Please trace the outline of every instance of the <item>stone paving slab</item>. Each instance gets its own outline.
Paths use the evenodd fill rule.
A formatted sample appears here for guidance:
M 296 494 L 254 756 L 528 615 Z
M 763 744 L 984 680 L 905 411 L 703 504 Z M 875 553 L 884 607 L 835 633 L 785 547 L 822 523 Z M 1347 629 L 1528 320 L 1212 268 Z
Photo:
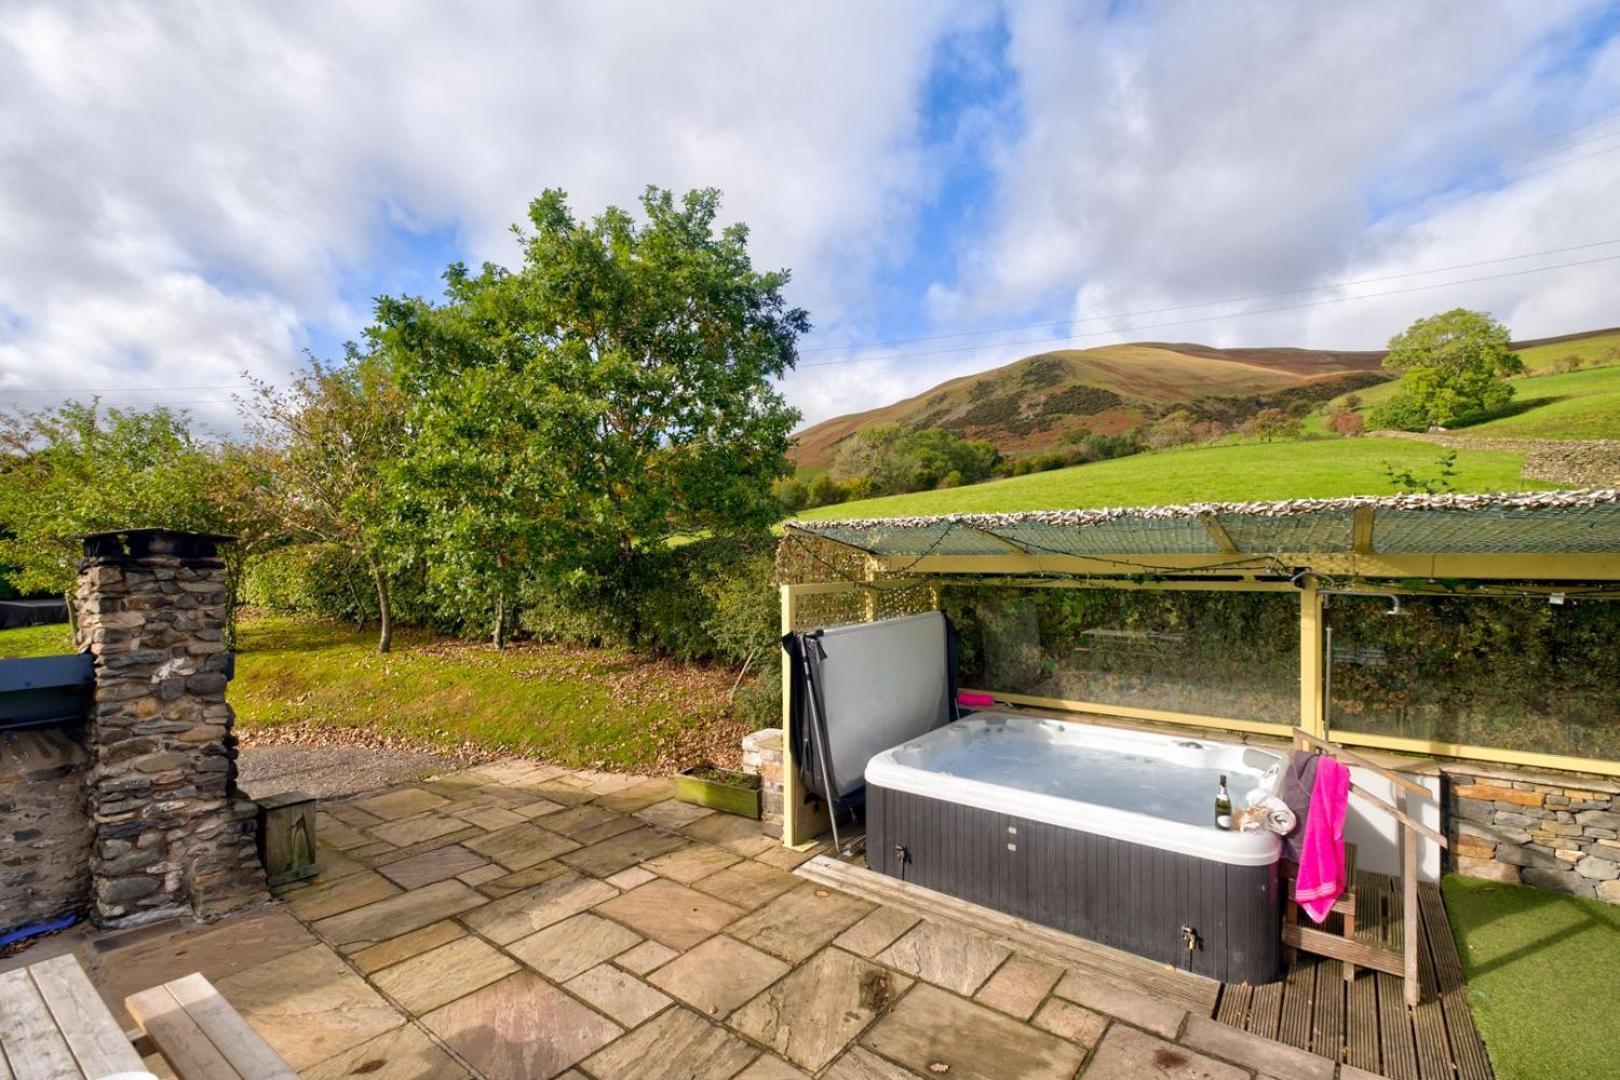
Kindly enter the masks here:
M 577 976 L 566 983 L 566 988 L 626 1028 L 638 1025 L 672 1003 L 671 998 L 629 973 L 610 964 L 601 964 Z
M 953 1080 L 1001 1080 L 1013 1076 L 1026 1080 L 1070 1080 L 1086 1055 L 1082 1048 L 932 986 L 922 983 L 903 999 L 860 1040 L 864 1046 L 922 1075 L 943 1073 Z
M 303 1080 L 349 1080 L 362 1075 L 369 1080 L 465 1080 L 468 1071 L 414 1025 L 408 1024 L 393 1029 L 325 1060 L 302 1073 Z
M 484 895 L 497 899 L 516 893 L 561 876 L 573 874 L 572 870 L 559 862 L 545 861 L 517 872 L 503 873 L 499 876 L 477 883 L 477 887 Z M 490 865 L 499 867 L 499 863 Z
M 1186 1010 L 1174 1004 L 1118 988 L 1105 981 L 1082 977 L 1070 971 L 1059 982 L 1053 993 L 1070 1001 L 1121 1019 L 1167 1038 L 1177 1037 L 1187 1016 Z
M 799 885 L 799 879 L 779 869 L 751 860 L 747 860 L 705 877 L 693 883 L 693 888 L 744 909 L 754 909 Z
M 870 958 L 887 948 L 921 921 L 921 917 L 913 913 L 887 906 L 879 906 L 836 938 L 834 943 L 847 950 Z
M 692 884 L 739 862 L 742 857 L 724 849 L 706 844 L 695 843 L 649 860 L 642 864 L 644 868 L 662 876 L 683 884 Z
M 452 920 L 443 920 L 355 952 L 348 956 L 348 961 L 364 974 L 369 974 L 465 936 L 466 932 L 460 924 Z
M 371 982 L 411 1014 L 419 1016 L 519 970 L 519 964 L 478 937 L 465 936 L 381 970 L 370 976 Z
M 469 829 L 468 823 L 448 815 L 431 812 L 415 817 L 391 821 L 381 825 L 372 827 L 369 831 L 375 838 L 396 848 L 402 848 L 437 840 L 454 833 Z M 364 847 L 356 852 L 368 852 Z
M 619 924 L 587 912 L 576 915 L 507 945 L 508 951 L 552 981 L 563 982 L 641 943 L 641 936 Z
M 561 861 L 584 873 L 600 877 L 606 877 L 686 845 L 689 841 L 676 835 L 646 827 L 641 827 L 563 855 Z
M 401 888 L 412 889 L 457 876 L 488 865 L 488 859 L 461 845 L 452 844 L 382 866 L 379 872 Z
M 614 963 L 628 971 L 638 975 L 643 975 L 669 962 L 682 954 L 656 941 L 645 941 L 640 945 L 616 957 Z
M 486 903 L 488 899 L 456 880 L 439 882 L 317 921 L 312 926 L 316 932 L 346 952 L 357 951 L 450 916 L 456 915 Z
M 723 1018 L 790 970 L 788 964 L 724 935 L 716 935 L 652 973 L 647 980 L 708 1017 Z
M 1107 1016 L 1058 998 L 1052 998 L 1043 1005 L 1033 1019 L 1034 1026 L 1078 1044 L 1085 1049 L 1089 1049 L 1096 1044 L 1111 1021 Z
M 665 879 L 658 879 L 598 905 L 597 912 L 628 926 L 644 936 L 676 950 L 690 949 L 733 922 L 742 914 L 742 909 Z
M 1114 1024 L 1102 1039 L 1085 1073 L 1084 1080 L 1216 1080 L 1250 1080 L 1247 1071 L 1202 1055 L 1128 1026 Z
M 670 829 L 676 829 L 716 813 L 710 808 L 682 802 L 675 799 L 668 799 L 662 802 L 655 803 L 635 812 L 634 816 L 651 824 Z
M 912 981 L 836 948 L 828 948 L 738 1010 L 728 1021 L 729 1026 L 768 1047 L 804 1069 L 815 1072 L 833 1060 L 877 1016 L 910 987 Z
M 374 871 L 367 870 L 332 881 L 315 883 L 289 892 L 284 896 L 293 915 L 306 922 L 311 922 L 396 895 L 402 891 L 399 887 Z
M 238 973 L 216 983 L 216 989 L 269 1045 L 295 1069 L 306 1068 L 404 1023 L 406 1019 L 325 945 L 318 945 Z
M 738 922 L 730 931 L 734 936 L 794 964 L 803 961 L 874 908 L 870 902 L 807 883 L 776 898 Z
M 469 927 L 497 944 L 504 945 L 517 940 L 588 909 L 617 895 L 615 890 L 604 882 L 567 872 L 527 889 L 487 903 L 482 908 L 468 913 L 462 920 Z
M 1064 969 L 1016 953 L 1001 966 L 975 995 L 975 1000 L 1010 1014 L 1021 1020 L 1029 1020 L 1064 973 Z
M 487 1077 L 553 1077 L 619 1037 L 623 1029 L 532 972 L 521 971 L 427 1014 L 422 1023 Z
M 604 1080 L 696 1080 L 732 1076 L 750 1062 L 759 1052 L 739 1037 L 686 1008 L 677 1006 L 666 1011 L 585 1061 L 583 1067 L 589 1074 Z
M 469 850 L 494 860 L 512 871 L 519 871 L 577 849 L 580 845 L 575 841 L 559 836 L 531 823 L 524 822 L 466 841 L 464 846 Z
M 946 924 L 925 920 L 875 957 L 879 962 L 965 996 L 971 996 L 1010 955 L 1009 949 Z
M 441 796 L 418 788 L 407 787 L 393 789 L 385 793 L 356 800 L 348 804 L 354 809 L 379 819 L 387 821 L 408 817 L 446 805 L 448 800 Z
M 857 1046 L 850 1049 L 822 1074 L 822 1080 L 915 1080 L 915 1075 L 881 1058 L 862 1047 Z

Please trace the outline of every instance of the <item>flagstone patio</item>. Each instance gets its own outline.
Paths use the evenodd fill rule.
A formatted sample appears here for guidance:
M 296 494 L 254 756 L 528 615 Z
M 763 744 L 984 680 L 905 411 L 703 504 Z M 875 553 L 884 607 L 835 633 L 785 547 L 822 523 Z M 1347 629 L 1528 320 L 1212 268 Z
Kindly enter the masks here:
M 274 907 L 211 925 L 165 925 L 111 935 L 65 934 L 0 964 L 0 970 L 72 949 L 122 1021 L 124 995 L 198 969 L 304 1077 L 493 1077 L 691 1078 L 885 1080 L 910 1077 L 1220 1080 L 1261 1077 L 1362 1078 L 1372 1074 L 1195 1017 L 1176 1005 L 1096 984 L 1048 958 L 1011 951 L 975 928 L 871 902 L 795 876 L 791 871 L 817 852 L 788 851 L 750 822 L 673 801 L 670 781 L 505 761 L 321 808 L 319 827 L 324 869 L 317 881 L 286 891 Z

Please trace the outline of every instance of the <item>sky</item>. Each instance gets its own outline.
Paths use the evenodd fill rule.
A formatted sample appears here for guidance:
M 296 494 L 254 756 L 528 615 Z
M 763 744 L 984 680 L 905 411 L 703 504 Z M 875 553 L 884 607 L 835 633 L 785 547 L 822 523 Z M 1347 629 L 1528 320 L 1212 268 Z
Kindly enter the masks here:
M 229 433 L 244 372 L 276 383 L 362 334 L 378 294 L 436 295 L 447 263 L 518 262 L 511 226 L 543 188 L 562 187 L 580 216 L 634 203 L 645 186 L 721 188 L 725 218 L 748 223 L 756 268 L 791 270 L 789 296 L 815 324 L 783 389 L 807 423 L 919 392 L 940 381 L 1049 349 L 1139 340 L 1374 349 L 1415 318 L 1459 305 L 1493 312 L 1521 339 L 1620 324 L 1620 4 L 1558 0 L 1360 0 L 1353 4 L 1150 2 L 960 2 L 415 3 L 408 0 L 152 3 L 0 0 L 0 408 L 35 408 L 98 394 L 107 405 L 172 404 Z

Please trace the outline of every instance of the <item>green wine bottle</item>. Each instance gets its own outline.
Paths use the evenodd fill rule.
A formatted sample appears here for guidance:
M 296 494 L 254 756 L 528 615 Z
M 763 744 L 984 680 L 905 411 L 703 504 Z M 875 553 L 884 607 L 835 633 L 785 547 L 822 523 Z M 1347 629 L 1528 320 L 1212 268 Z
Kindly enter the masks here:
M 1226 775 L 1220 775 L 1219 787 L 1215 800 L 1215 824 L 1217 828 L 1224 830 L 1230 830 L 1232 826 L 1232 805 L 1227 786 L 1227 779 Z

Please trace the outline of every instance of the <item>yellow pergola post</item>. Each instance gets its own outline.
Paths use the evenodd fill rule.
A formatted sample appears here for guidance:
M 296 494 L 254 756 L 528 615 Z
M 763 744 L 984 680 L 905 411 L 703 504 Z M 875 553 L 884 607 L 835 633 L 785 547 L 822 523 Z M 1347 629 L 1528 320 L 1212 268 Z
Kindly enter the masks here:
M 791 695 L 793 675 L 790 664 L 784 654 L 782 666 L 782 741 L 783 843 L 790 847 L 805 847 L 831 826 L 826 804 L 813 797 L 801 781 L 794 757 L 791 718 Z M 838 591 L 849 586 L 838 584 L 826 585 L 784 585 L 780 587 L 781 628 L 784 636 L 797 629 L 798 599 L 806 593 Z
M 1325 658 L 1323 648 L 1323 614 L 1322 599 L 1314 576 L 1306 576 L 1303 580 L 1300 596 L 1300 727 L 1307 732 L 1320 738 L 1326 737 L 1326 721 L 1324 691 Z

